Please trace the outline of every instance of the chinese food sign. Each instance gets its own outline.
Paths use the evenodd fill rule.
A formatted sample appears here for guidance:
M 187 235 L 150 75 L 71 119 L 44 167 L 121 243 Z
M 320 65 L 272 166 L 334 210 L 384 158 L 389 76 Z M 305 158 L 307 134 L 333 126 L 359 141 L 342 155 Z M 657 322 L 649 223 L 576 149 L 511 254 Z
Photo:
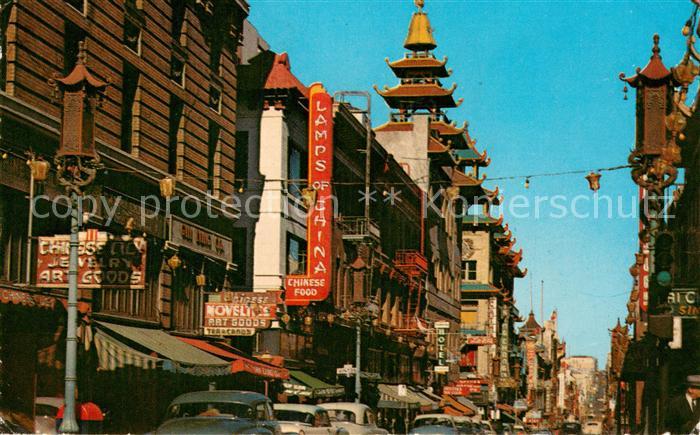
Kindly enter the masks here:
M 140 237 L 115 236 L 94 229 L 79 233 L 78 262 L 78 288 L 124 288 L 145 289 L 146 240 Z M 70 250 L 70 235 L 58 235 L 50 237 L 39 237 L 37 251 L 36 283 L 38 287 L 67 288 Z
M 315 201 L 310 205 L 307 220 L 307 270 L 305 275 L 290 275 L 285 278 L 286 297 L 286 305 L 307 305 L 311 302 L 325 300 L 328 296 L 330 288 L 332 223 L 333 215 L 331 178 L 333 157 L 333 138 L 332 99 L 320 83 L 311 85 L 309 100 L 309 186 L 315 193 Z

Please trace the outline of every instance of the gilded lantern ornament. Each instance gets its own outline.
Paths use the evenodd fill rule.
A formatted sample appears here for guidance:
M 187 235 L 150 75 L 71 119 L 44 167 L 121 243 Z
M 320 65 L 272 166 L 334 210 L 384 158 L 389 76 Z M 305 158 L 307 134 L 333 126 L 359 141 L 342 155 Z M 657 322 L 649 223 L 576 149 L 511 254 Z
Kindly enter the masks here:
M 49 162 L 39 159 L 35 159 L 33 158 L 27 162 L 27 163 L 30 168 L 32 178 L 36 181 L 40 182 L 44 181 L 48 178 L 48 174 L 50 167 Z
M 585 177 L 589 184 L 590 191 L 591 190 L 595 192 L 599 190 L 600 188 L 600 179 L 602 175 L 598 173 L 591 172 Z

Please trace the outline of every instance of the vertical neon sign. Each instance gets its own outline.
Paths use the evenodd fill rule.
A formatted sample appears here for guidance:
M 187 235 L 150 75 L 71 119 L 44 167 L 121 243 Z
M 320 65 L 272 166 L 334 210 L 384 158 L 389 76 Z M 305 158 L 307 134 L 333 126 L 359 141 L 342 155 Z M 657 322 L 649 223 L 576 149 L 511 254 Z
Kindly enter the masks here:
M 314 83 L 309 90 L 309 154 L 308 163 L 309 185 L 315 192 L 315 202 L 311 204 L 307 218 L 307 269 L 305 275 L 287 276 L 285 280 L 285 301 L 287 305 L 304 306 L 314 301 L 324 301 L 328 296 L 330 291 L 333 207 L 331 182 L 333 157 L 333 132 L 332 99 L 320 83 Z

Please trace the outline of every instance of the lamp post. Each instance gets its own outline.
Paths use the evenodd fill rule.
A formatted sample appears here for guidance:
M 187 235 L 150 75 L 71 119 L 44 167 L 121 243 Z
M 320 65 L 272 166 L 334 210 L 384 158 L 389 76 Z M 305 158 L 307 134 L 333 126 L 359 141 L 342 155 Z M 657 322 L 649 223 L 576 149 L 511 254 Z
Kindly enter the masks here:
M 351 311 L 350 318 L 356 321 L 356 338 L 355 369 L 355 393 L 356 395 L 355 402 L 360 404 L 360 398 L 362 389 L 361 382 L 361 343 L 362 325 L 369 322 L 378 316 L 379 311 L 379 307 L 372 298 L 365 305 L 356 305 Z
M 80 42 L 78 59 L 72 72 L 64 78 L 53 77 L 48 83 L 54 87 L 54 98 L 61 98 L 62 110 L 60 142 L 54 161 L 57 172 L 57 179 L 70 195 L 71 221 L 70 229 L 66 342 L 64 416 L 59 431 L 63 433 L 76 433 L 80 430 L 75 416 L 77 369 L 77 323 L 78 287 L 77 283 L 78 265 L 79 230 L 82 223 L 82 214 L 79 209 L 82 189 L 94 181 L 99 167 L 99 156 L 95 149 L 95 113 L 108 84 L 97 79 L 87 70 L 86 61 L 85 42 Z

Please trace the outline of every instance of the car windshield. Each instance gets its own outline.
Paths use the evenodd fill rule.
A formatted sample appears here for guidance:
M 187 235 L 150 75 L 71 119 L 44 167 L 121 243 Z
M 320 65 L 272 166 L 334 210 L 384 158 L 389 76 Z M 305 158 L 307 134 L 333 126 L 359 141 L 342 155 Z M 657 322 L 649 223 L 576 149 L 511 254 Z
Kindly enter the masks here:
M 428 418 L 423 418 L 415 420 L 415 427 L 428 426 L 452 426 L 452 423 L 450 419 L 443 417 L 430 417 Z
M 345 422 L 356 423 L 356 416 L 354 412 L 346 410 L 335 409 L 329 409 L 328 412 L 331 421 L 340 422 Z
M 167 419 L 191 417 L 216 417 L 241 418 L 252 419 L 255 415 L 252 407 L 244 403 L 220 402 L 197 402 L 195 403 L 184 403 L 171 405 L 167 414 Z
M 314 421 L 314 416 L 310 413 L 300 411 L 288 410 L 275 410 L 275 415 L 278 421 L 290 421 L 299 422 L 312 425 Z

